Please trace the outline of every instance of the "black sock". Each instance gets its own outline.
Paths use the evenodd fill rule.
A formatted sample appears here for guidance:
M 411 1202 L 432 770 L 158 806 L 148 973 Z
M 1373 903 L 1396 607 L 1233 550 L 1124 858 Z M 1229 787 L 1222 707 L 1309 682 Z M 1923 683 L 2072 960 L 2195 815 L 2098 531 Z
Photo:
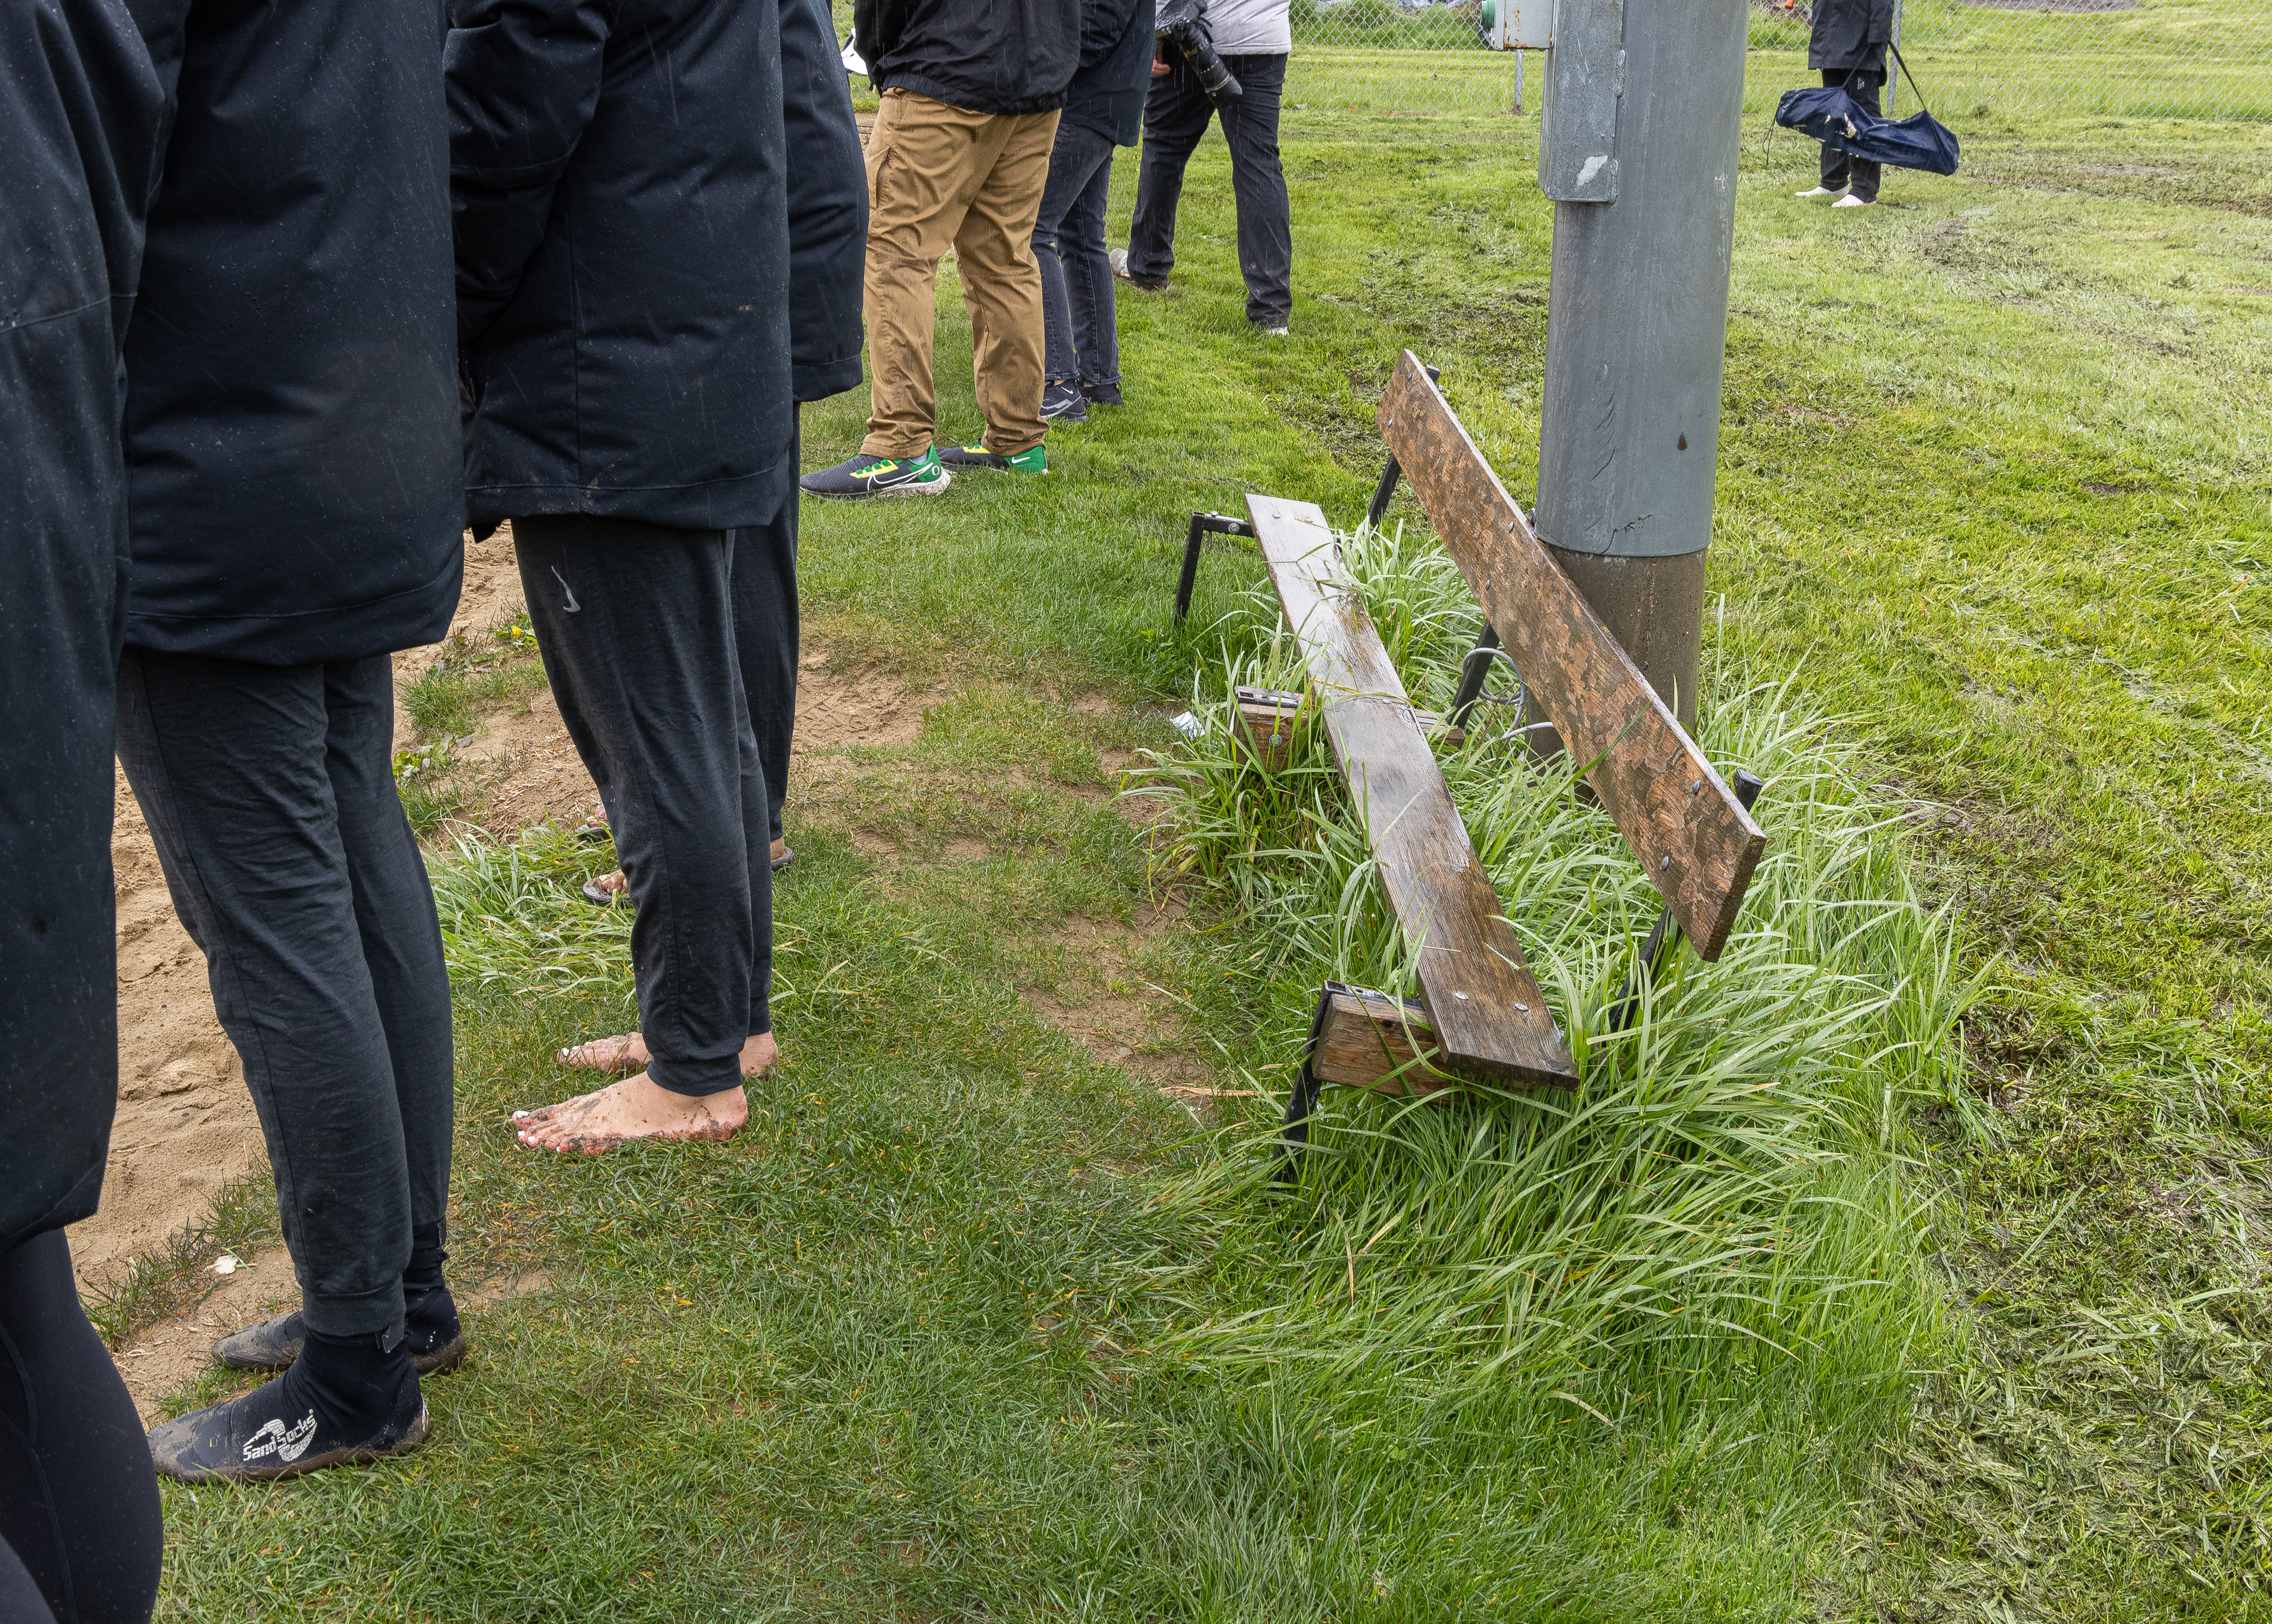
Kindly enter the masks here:
M 297 1378 L 297 1389 L 316 1402 L 335 1425 L 371 1430 L 416 1412 L 420 1403 L 417 1380 L 405 1341 L 404 1328 L 400 1322 L 384 1332 L 334 1337 L 310 1330 L 300 1358 L 288 1375 Z

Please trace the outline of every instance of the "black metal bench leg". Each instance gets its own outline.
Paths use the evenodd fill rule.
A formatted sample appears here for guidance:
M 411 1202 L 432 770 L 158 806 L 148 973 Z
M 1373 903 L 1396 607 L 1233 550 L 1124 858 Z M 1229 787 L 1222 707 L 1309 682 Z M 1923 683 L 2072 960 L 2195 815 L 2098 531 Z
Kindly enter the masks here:
M 1605 1027 L 1610 1033 L 1626 1031 L 1638 1014 L 1640 986 L 1644 978 L 1653 985 L 1660 956 L 1669 937 L 1677 938 L 1681 933 L 1674 924 L 1671 908 L 1663 908 L 1640 953 L 1635 970 L 1629 974 L 1611 1012 Z M 1763 787 L 1763 780 L 1748 771 L 1738 770 L 1733 786 L 1737 800 L 1747 812 L 1753 808 Z
M 1340 983 L 1327 981 L 1322 987 L 1289 1102 L 1280 1136 L 1282 1155 L 1274 1177 L 1281 1184 L 1290 1184 L 1297 1181 L 1297 1154 L 1307 1144 L 1308 1121 L 1314 1109 L 1321 1085 L 1314 1072 L 1314 1062 L 1334 993 L 1346 990 Z
M 1476 644 L 1463 663 L 1461 681 L 1448 715 L 1449 726 L 1464 730 L 1468 726 L 1469 715 L 1479 698 L 1491 667 L 1501 644 L 1494 628 L 1486 623 Z

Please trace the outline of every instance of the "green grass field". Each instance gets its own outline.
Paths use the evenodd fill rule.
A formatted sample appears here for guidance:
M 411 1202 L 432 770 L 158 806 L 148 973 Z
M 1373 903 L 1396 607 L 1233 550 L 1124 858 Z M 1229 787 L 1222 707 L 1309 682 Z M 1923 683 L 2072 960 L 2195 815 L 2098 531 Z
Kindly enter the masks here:
M 1895 178 L 1867 216 L 1799 205 L 1813 149 L 1751 122 L 1745 140 L 1704 700 L 1715 750 L 1775 770 L 1762 821 L 1793 867 L 1746 918 L 1776 936 L 1716 976 L 1684 977 L 1651 1015 L 1670 1060 L 1605 1060 L 1591 1115 L 1565 1135 L 1531 1103 L 1491 1099 L 1404 1120 L 1336 1100 L 1326 1167 L 1288 1198 L 1258 1189 L 1256 1149 L 1291 1058 L 1304 976 L 1388 951 L 1317 886 L 1343 861 L 1329 790 L 1283 859 L 1238 845 L 1268 811 L 1155 845 L 1111 802 L 1119 765 L 1150 749 L 1189 787 L 1212 769 L 1164 720 L 1268 648 L 1251 551 L 1211 549 L 1189 634 L 1168 623 L 1184 517 L 1271 491 L 1356 523 L 1379 465 L 1371 406 L 1402 346 L 1443 367 L 1448 397 L 1519 496 L 1534 479 L 1551 216 L 1529 179 L 1528 124 L 1308 112 L 1288 129 L 1298 251 L 1293 339 L 1264 340 L 1243 319 L 1223 149 L 1205 146 L 1185 194 L 1173 290 L 1122 302 L 1129 408 L 1052 435 L 1045 481 L 964 476 L 942 500 L 805 510 L 807 625 L 833 661 L 937 693 L 914 743 L 867 748 L 797 791 L 779 910 L 782 1068 L 736 1143 L 563 1162 L 515 1148 L 504 1114 L 564 1090 L 552 1047 L 625 1020 L 622 931 L 561 883 L 608 860 L 557 837 L 435 853 L 460 1003 L 455 1246 L 467 1278 L 511 1264 L 549 1270 L 551 1291 L 476 1313 L 467 1368 L 428 1384 L 435 1439 L 407 1460 L 255 1490 L 169 1489 L 165 1618 L 465 1620 L 2211 1620 L 2272 1619 L 2272 131 L 2245 125 L 1980 123 L 1957 179 Z M 1636 903 L 1596 825 L 1514 793 L 1482 755 L 1454 764 L 1459 793 L 1538 884 L 1512 898 L 1526 931 L 1579 917 L 1542 979 L 1582 1024 Z M 1671 1212 L 1760 1231 L 1695 1292 L 1721 1329 L 1673 1337 L 1683 1288 L 1647 1272 L 1674 1244 L 1603 1254 L 1655 1294 L 1655 1328 L 1607 1312 L 1584 1251 L 1601 1234 Z M 1040 1013 L 1145 990 L 1184 1012 L 1166 1047 L 1229 1091 L 1204 1121 Z M 1410 673 L 1439 674 L 1451 607 L 1404 496 L 1405 540 L 1365 565 Z M 968 332 L 952 281 L 941 295 L 942 439 L 975 437 Z M 1507 1169 L 1603 1169 L 1631 1151 L 1594 1208 L 1500 1203 Z M 1917 930 L 1877 956 L 1845 952 L 1826 917 L 1913 888 Z M 1528 1318 L 1491 1321 L 1471 1278 L 1516 1259 L 1539 1278 Z M 1906 1026 L 1869 1012 L 1940 942 L 1956 957 Z M 806 413 L 809 466 L 856 445 L 863 398 Z M 1833 972 L 1867 1044 L 1774 992 Z M 428 694 L 432 737 L 462 727 L 472 689 Z M 1725 1130 L 1663 1139 L 1668 1102 Z M 1663 1202 L 1632 1171 L 1670 1157 Z M 1732 1102 L 1784 1072 L 1774 1106 Z

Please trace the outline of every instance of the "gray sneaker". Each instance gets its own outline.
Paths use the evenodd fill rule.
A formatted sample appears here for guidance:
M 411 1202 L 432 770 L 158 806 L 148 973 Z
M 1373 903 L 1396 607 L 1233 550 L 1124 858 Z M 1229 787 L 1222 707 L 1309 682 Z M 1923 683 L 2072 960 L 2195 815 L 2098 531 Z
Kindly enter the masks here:
M 953 479 L 933 450 L 927 448 L 920 456 L 896 459 L 858 454 L 834 466 L 803 475 L 799 483 L 803 492 L 827 498 L 861 498 L 908 495 L 932 495 L 945 492 Z

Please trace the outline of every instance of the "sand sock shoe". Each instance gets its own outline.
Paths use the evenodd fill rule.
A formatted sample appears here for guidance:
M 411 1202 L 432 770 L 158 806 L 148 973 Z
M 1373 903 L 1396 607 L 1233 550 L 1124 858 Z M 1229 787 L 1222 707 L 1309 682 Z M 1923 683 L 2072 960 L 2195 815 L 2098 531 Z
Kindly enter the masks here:
M 160 1475 L 198 1484 L 275 1479 L 407 1452 L 425 1440 L 430 1422 L 401 1326 L 383 1332 L 339 1339 L 306 1332 L 300 1354 L 285 1374 L 250 1393 L 151 1429 L 147 1439 Z

